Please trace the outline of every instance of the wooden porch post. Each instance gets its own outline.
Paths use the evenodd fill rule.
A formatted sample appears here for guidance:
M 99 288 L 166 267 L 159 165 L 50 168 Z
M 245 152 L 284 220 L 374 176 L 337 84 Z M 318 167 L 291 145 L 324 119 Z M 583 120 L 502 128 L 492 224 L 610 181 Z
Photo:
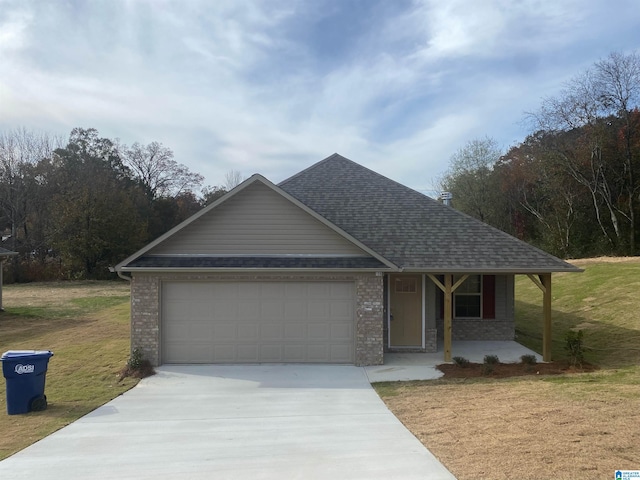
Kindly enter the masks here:
M 543 293 L 543 361 L 548 362 L 552 361 L 552 355 L 551 351 L 552 347 L 551 337 L 552 327 L 552 321 L 551 308 L 552 300 L 551 273 L 539 274 L 539 279 L 530 273 L 528 276 L 540 289 Z
M 550 362 L 552 358 L 551 347 L 552 349 L 551 334 L 551 329 L 552 325 L 551 320 L 551 273 L 540 275 L 540 280 L 544 287 L 543 294 L 543 310 L 544 314 L 543 335 L 543 360 L 546 362 Z
M 446 362 L 450 362 L 452 358 L 451 350 L 452 346 L 452 274 L 445 274 L 444 277 L 444 331 L 444 359 Z
M 444 338 L 444 359 L 446 362 L 450 362 L 452 358 L 451 350 L 452 348 L 452 318 L 453 314 L 452 310 L 452 295 L 459 286 L 466 281 L 470 274 L 464 274 L 456 283 L 452 285 L 453 278 L 453 274 L 444 274 L 444 284 L 442 284 L 434 274 L 427 273 L 427 275 L 444 294 L 444 330 L 443 334 Z

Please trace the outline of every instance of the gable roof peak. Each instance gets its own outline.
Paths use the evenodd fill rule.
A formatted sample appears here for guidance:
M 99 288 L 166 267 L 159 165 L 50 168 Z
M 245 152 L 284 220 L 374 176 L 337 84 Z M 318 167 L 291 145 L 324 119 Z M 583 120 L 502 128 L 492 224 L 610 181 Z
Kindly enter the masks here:
M 328 163 L 345 162 L 355 165 L 362 168 L 365 168 L 353 161 L 337 153 L 334 153 L 320 161 L 315 163 L 299 172 L 287 178 L 279 183 L 278 186 L 284 185 L 288 182 L 300 176 L 305 175 L 313 170 L 322 166 Z

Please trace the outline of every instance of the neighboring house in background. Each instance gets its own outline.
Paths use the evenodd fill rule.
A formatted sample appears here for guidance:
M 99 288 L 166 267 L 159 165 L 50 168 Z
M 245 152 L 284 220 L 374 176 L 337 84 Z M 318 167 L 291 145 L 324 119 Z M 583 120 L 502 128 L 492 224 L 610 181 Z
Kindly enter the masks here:
M 443 342 L 445 360 L 451 359 L 451 340 L 512 340 L 514 336 L 514 275 L 526 274 L 544 291 L 544 358 L 550 359 L 551 272 L 580 272 L 576 267 L 341 156 L 337 153 L 276 185 L 257 174 L 113 268 L 121 276 L 131 275 L 131 346 L 140 348 L 153 363 L 223 363 L 310 362 L 366 365 L 383 364 L 385 351 L 436 351 L 439 338 Z

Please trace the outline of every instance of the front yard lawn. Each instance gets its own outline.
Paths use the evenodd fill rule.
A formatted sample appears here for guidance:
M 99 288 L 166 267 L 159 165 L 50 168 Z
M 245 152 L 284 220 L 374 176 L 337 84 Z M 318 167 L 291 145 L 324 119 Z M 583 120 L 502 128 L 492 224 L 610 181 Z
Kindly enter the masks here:
M 553 275 L 553 358 L 565 359 L 564 336 L 568 329 L 583 329 L 586 349 L 585 360 L 600 367 L 596 372 L 547 376 L 543 375 L 500 379 L 486 377 L 444 379 L 428 382 L 376 383 L 375 388 L 391 410 L 459 480 L 497 479 L 592 479 L 613 478 L 616 470 L 640 470 L 640 298 L 640 258 L 584 260 L 572 262 L 586 269 L 582 274 Z M 516 328 L 519 341 L 535 351 L 541 352 L 541 292 L 524 276 L 516 284 Z
M 125 365 L 129 356 L 129 285 L 124 282 L 77 282 L 6 285 L 3 293 L 4 313 L 0 313 L 0 355 L 7 350 L 32 349 L 53 351 L 54 355 L 50 360 L 46 380 L 47 410 L 20 415 L 7 416 L 6 403 L 5 378 L 0 378 L 0 460 L 16 452 L 79 418 L 136 385 L 137 379 L 127 378 L 120 382 L 118 373 Z

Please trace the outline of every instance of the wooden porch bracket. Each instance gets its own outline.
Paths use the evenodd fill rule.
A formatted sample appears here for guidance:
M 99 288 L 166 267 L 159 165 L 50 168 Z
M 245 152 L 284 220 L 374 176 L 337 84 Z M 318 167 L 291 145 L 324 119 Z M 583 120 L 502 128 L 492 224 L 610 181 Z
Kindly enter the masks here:
M 527 275 L 533 283 L 537 285 L 543 293 L 543 361 L 548 362 L 552 360 L 551 349 L 552 344 L 551 341 L 551 302 L 551 273 L 545 273 L 547 274 L 542 274 L 537 278 L 531 274 Z
M 453 275 L 451 274 L 444 274 L 444 285 L 434 274 L 427 274 L 429 278 L 433 281 L 435 285 L 443 291 L 444 295 L 444 362 L 450 362 L 452 358 L 451 350 L 452 340 L 452 295 L 459 286 L 466 281 L 469 276 L 468 274 L 463 275 L 456 283 L 452 285 Z

